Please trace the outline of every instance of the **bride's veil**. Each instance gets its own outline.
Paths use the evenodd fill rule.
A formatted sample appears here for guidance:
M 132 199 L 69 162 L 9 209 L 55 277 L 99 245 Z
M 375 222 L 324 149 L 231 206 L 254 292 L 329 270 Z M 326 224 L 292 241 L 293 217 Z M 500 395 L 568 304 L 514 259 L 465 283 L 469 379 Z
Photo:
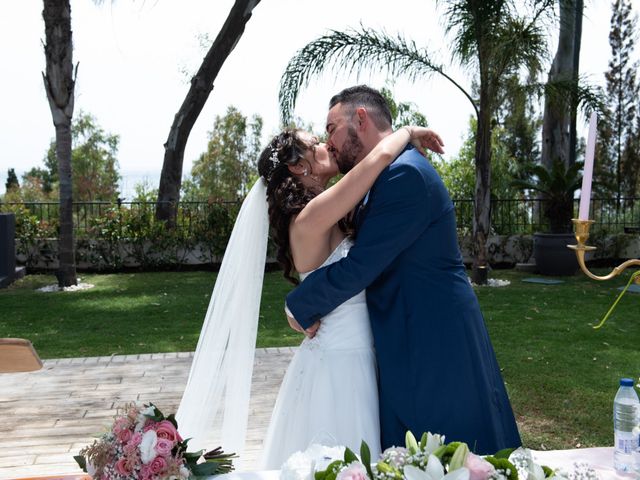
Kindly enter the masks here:
M 265 185 L 263 179 L 259 178 L 243 202 L 227 246 L 204 321 L 192 363 L 187 384 L 176 416 L 180 433 L 185 438 L 191 438 L 188 450 L 213 449 L 218 445 L 206 445 L 211 439 L 214 423 L 220 410 L 223 409 L 221 436 L 216 435 L 225 451 L 240 453 L 244 449 L 259 311 L 265 264 L 268 232 L 268 218 Z

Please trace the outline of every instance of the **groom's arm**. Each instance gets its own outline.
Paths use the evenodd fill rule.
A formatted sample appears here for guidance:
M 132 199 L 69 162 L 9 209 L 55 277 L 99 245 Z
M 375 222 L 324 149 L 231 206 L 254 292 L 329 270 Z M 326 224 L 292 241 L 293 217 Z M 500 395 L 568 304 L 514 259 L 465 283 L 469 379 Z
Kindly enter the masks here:
M 382 174 L 369 200 L 368 212 L 358 233 L 357 239 L 347 257 L 326 267 L 317 270 L 311 274 L 295 289 L 287 297 L 286 304 L 299 324 L 305 329 L 345 301 L 364 289 L 374 281 L 403 250 L 413 243 L 420 234 L 427 226 L 427 212 L 428 194 L 423 177 L 415 167 L 405 164 L 396 163 Z

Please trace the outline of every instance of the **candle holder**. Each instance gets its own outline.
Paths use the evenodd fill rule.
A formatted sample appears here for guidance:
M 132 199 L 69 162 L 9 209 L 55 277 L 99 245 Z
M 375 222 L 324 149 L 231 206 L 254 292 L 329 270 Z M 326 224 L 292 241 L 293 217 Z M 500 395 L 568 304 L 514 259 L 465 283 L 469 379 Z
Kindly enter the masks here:
M 577 241 L 577 245 L 568 245 L 567 247 L 575 251 L 578 262 L 581 269 L 589 278 L 601 281 L 609 280 L 617 276 L 627 268 L 633 266 L 640 267 L 640 259 L 630 259 L 615 267 L 609 274 L 602 276 L 596 275 L 590 272 L 585 263 L 585 256 L 586 252 L 597 250 L 596 247 L 586 245 L 589 235 L 590 228 L 594 221 L 590 220 L 572 219 L 575 235 Z M 640 276 L 637 276 L 633 282 L 640 284 Z

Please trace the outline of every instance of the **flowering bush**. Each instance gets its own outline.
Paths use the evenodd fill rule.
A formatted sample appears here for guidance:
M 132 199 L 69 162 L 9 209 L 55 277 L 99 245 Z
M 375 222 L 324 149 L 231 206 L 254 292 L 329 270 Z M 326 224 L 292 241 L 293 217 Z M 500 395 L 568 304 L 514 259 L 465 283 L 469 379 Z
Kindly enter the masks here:
M 587 465 L 575 465 L 575 471 L 571 472 L 554 471 L 535 463 L 529 450 L 523 448 L 502 450 L 494 455 L 481 457 L 470 452 L 466 443 L 460 442 L 444 443 L 444 436 L 424 433 L 419 443 L 411 432 L 406 433 L 406 447 L 396 447 L 385 450 L 377 464 L 372 465 L 368 445 L 363 441 L 359 459 L 349 448 L 345 449 L 343 460 L 333 460 L 324 470 L 314 472 L 315 480 L 516 480 L 542 480 L 546 479 L 565 480 L 594 480 L 598 478 L 594 470 Z
M 98 480 L 185 480 L 193 476 L 203 476 L 229 472 L 233 469 L 232 462 L 233 454 L 224 454 L 220 448 L 207 453 L 203 451 L 192 453 L 186 452 L 188 440 L 183 439 L 178 431 L 174 415 L 166 417 L 153 404 L 145 405 L 141 408 L 132 403 L 124 407 L 124 414 L 117 417 L 109 431 L 91 445 L 81 450 L 80 455 L 73 457 L 82 469 Z M 197 463 L 202 456 L 205 462 Z

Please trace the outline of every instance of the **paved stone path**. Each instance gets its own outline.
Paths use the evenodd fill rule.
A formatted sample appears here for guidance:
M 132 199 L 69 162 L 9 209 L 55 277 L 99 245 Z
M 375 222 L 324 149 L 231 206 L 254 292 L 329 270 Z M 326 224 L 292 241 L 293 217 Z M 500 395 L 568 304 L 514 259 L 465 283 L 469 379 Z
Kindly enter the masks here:
M 118 407 L 130 401 L 153 402 L 165 414 L 174 413 L 177 409 L 188 375 L 193 352 L 150 354 L 44 360 L 43 370 L 27 373 L 0 374 L 0 480 L 31 476 L 81 473 L 72 457 L 110 425 Z M 256 350 L 246 450 L 242 458 L 241 470 L 256 469 L 271 410 L 286 368 L 294 352 L 295 348 L 269 348 Z

